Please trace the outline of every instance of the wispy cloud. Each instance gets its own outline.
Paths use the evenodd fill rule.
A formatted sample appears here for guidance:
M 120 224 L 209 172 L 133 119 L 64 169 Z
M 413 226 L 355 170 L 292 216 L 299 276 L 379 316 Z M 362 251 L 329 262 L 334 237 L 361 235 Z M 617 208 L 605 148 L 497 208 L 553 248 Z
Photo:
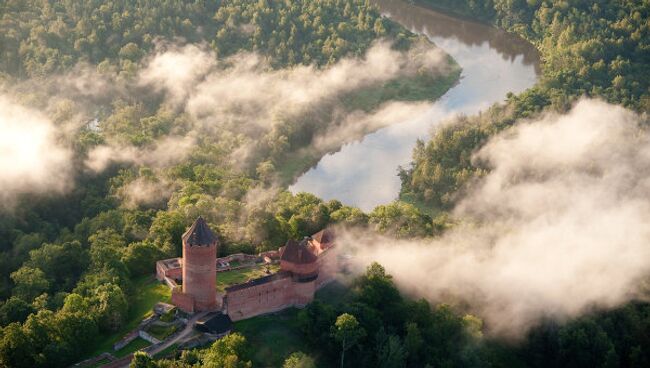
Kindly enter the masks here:
M 455 215 L 464 221 L 440 239 L 430 240 L 400 241 L 353 233 L 346 242 L 358 250 L 360 263 L 376 260 L 385 265 L 404 289 L 437 302 L 469 303 L 472 310 L 484 318 L 491 333 L 511 337 L 519 337 L 543 318 L 563 319 L 577 316 L 597 308 L 611 308 L 641 296 L 650 268 L 650 135 L 640 124 L 642 118 L 623 108 L 595 100 L 582 100 L 566 115 L 549 114 L 536 121 L 522 122 L 493 138 L 473 158 L 491 168 L 487 175 L 474 184 L 455 210 Z
M 10 209 L 15 203 L 17 195 L 28 193 L 63 192 L 70 187 L 71 162 L 72 152 L 66 145 L 62 143 L 56 127 L 48 117 L 40 111 L 29 108 L 17 103 L 4 94 L 0 94 L 0 202 L 0 208 Z

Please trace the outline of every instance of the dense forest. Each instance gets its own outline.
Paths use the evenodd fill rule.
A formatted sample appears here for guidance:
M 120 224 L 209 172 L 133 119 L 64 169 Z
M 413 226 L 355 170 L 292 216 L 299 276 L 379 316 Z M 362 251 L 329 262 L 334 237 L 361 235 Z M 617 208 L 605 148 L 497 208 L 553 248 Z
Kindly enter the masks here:
M 47 149 L 69 151 L 69 160 L 55 168 L 67 185 L 46 180 L 45 190 L 19 186 L 3 196 L 0 218 L 0 367 L 69 366 L 123 332 L 139 291 L 137 281 L 152 274 L 155 260 L 180 255 L 180 236 L 197 215 L 204 216 L 221 237 L 220 255 L 238 252 L 254 253 L 278 247 L 287 240 L 313 233 L 332 223 L 373 224 L 382 231 L 406 231 L 409 222 L 425 223 L 423 232 L 432 232 L 426 219 L 404 217 L 403 225 L 389 225 L 382 210 L 367 214 L 335 201 L 325 202 L 309 194 L 292 195 L 281 188 L 326 152 L 340 146 L 340 140 L 306 149 L 331 126 L 343 125 L 348 112 L 370 116 L 390 100 L 414 101 L 436 99 L 455 82 L 460 71 L 451 59 L 442 58 L 442 65 L 426 64 L 433 46 L 386 19 L 363 0 L 342 0 L 281 2 L 232 0 L 219 2 L 199 1 L 38 1 L 7 1 L 0 3 L 0 79 L 3 101 L 20 105 L 20 114 L 38 111 L 60 132 Z M 240 63 L 254 62 L 250 74 L 265 76 L 273 82 L 336 70 L 341 60 L 347 74 L 373 61 L 363 58 L 371 52 L 389 53 L 397 65 L 385 79 L 362 76 L 354 86 L 306 101 L 304 108 L 259 116 L 240 113 L 209 116 L 221 120 L 209 125 L 198 122 L 207 118 L 178 107 L 169 90 L 156 90 L 142 81 L 161 56 L 185 57 L 191 53 L 206 65 L 213 65 L 212 77 L 234 76 Z M 271 128 L 261 129 L 247 119 L 272 120 Z M 244 149 L 250 149 L 243 160 L 238 158 Z M 163 154 L 171 145 L 174 156 Z M 389 47 L 376 41 L 387 40 Z
M 644 113 L 650 112 L 650 43 L 650 4 L 646 1 L 463 1 L 423 0 L 422 4 L 486 22 L 519 35 L 537 46 L 542 56 L 542 77 L 534 87 L 519 95 L 509 95 L 506 103 L 496 105 L 475 116 L 464 116 L 436 131 L 428 142 L 419 141 L 414 151 L 412 166 L 401 170 L 401 199 L 437 214 L 443 223 L 449 222 L 449 212 L 478 179 L 486 175 L 490 169 L 472 157 L 489 139 L 522 119 L 535 118 L 549 111 L 565 112 L 579 99 L 586 96 L 602 99 Z M 596 313 L 562 325 L 550 321 L 531 331 L 522 345 L 498 356 L 516 359 L 501 363 L 506 366 L 632 367 L 650 365 L 648 325 L 650 306 L 645 303 L 630 303 L 613 311 Z
M 323 142 L 331 128 L 344 128 L 347 114 L 363 118 L 380 113 L 389 101 L 409 102 L 436 99 L 458 80 L 460 70 L 451 59 L 444 59 L 444 67 L 429 63 L 431 45 L 384 17 L 365 0 L 280 1 L 262 0 L 185 1 L 9 0 L 0 3 L 0 96 L 44 115 L 60 133 L 50 142 L 71 152 L 62 177 L 70 184 L 51 192 L 20 187 L 0 196 L 0 367 L 66 367 L 97 352 L 126 329 L 144 278 L 151 276 L 156 260 L 180 255 L 180 236 L 196 217 L 202 214 L 221 238 L 220 255 L 275 249 L 289 238 L 300 238 L 332 224 L 353 226 L 397 238 L 436 237 L 455 224 L 449 212 L 466 186 L 488 169 L 473 165 L 472 154 L 492 136 L 522 118 L 533 117 L 547 110 L 565 111 L 582 95 L 597 97 L 641 111 L 650 112 L 648 23 L 650 6 L 646 1 L 464 1 L 426 0 L 428 4 L 487 22 L 520 35 L 538 47 L 544 60 L 541 80 L 534 88 L 484 112 L 437 131 L 429 142 L 419 142 L 412 167 L 401 171 L 403 200 L 380 206 L 369 213 L 306 193 L 292 194 L 282 188 L 324 154 L 340 147 L 341 139 Z M 319 300 L 298 312 L 294 322 L 305 349 L 285 357 L 284 367 L 344 366 L 417 367 L 634 367 L 650 365 L 650 308 L 643 302 L 561 323 L 549 319 L 529 333 L 516 345 L 484 337 L 481 319 L 446 305 L 436 305 L 401 294 L 390 276 L 380 264 L 374 264 L 332 299 Z M 217 112 L 170 87 L 156 88 L 149 84 L 154 67 L 163 65 L 168 56 L 195 69 L 210 68 L 197 77 L 175 79 L 189 85 L 251 75 L 269 84 L 250 84 L 262 102 L 239 99 Z M 154 361 L 145 354 L 136 353 L 133 367 L 252 367 L 254 347 L 244 333 L 234 333 L 210 346 Z M 319 95 L 294 109 L 272 94 L 279 80 L 297 81 L 285 89 L 309 84 L 300 75 L 321 75 L 311 83 L 326 81 L 330 70 L 345 70 L 359 81 L 350 88 L 331 87 L 332 93 Z M 371 52 L 394 58 L 394 70 L 385 79 L 363 76 L 365 70 L 377 75 Z M 368 126 L 346 136 L 352 140 L 377 127 Z M 382 49 L 381 40 L 389 40 L 390 47 Z
M 643 112 L 650 111 L 650 77 L 648 73 L 650 56 L 650 26 L 648 22 L 650 6 L 646 1 L 570 1 L 460 1 L 428 0 L 423 3 L 448 9 L 492 23 L 496 26 L 520 35 L 537 46 L 541 53 L 543 73 L 540 82 L 533 88 L 520 95 L 511 95 L 505 105 L 497 105 L 477 116 L 461 118 L 461 122 L 439 130 L 429 142 L 419 144 L 413 155 L 413 166 L 401 172 L 403 197 L 417 199 L 441 209 L 450 209 L 464 185 L 483 173 L 483 168 L 472 166 L 471 154 L 490 137 L 520 119 L 534 116 L 544 109 L 565 111 L 579 98 L 584 96 L 597 97 Z
M 605 313 L 597 318 L 582 318 L 565 325 L 559 325 L 551 321 L 531 332 L 524 343 L 512 345 L 489 340 L 482 336 L 482 320 L 472 315 L 462 315 L 447 305 L 432 306 L 425 300 L 411 300 L 401 296 L 390 275 L 378 263 L 372 263 L 365 273 L 354 280 L 350 288 L 336 294 L 336 302 L 317 300 L 297 314 L 297 328 L 304 337 L 309 354 L 299 351 L 287 357 L 282 366 L 286 368 L 305 368 L 339 366 L 343 351 L 346 366 L 377 367 L 567 367 L 642 367 L 649 363 L 646 347 L 650 323 L 647 308 L 632 304 L 616 311 Z M 261 347 L 251 345 L 242 334 L 236 333 L 215 343 L 207 349 L 185 351 L 175 359 L 153 360 L 145 354 L 138 354 L 131 367 L 138 368 L 210 366 L 251 367 L 255 351 Z M 345 335 L 347 342 L 340 340 Z

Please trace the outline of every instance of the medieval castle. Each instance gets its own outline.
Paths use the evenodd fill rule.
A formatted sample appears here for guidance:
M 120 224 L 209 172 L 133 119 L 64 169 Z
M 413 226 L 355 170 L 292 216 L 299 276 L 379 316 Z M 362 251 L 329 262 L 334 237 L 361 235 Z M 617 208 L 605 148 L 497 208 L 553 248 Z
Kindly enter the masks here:
M 289 240 L 286 245 L 275 251 L 266 252 L 256 256 L 239 255 L 262 260 L 267 264 L 279 263 L 279 271 L 239 284 L 226 287 L 224 293 L 217 293 L 218 265 L 228 264 L 226 260 L 217 258 L 218 239 L 203 218 L 199 217 L 182 237 L 182 258 L 175 258 L 158 261 L 156 265 L 157 277 L 160 281 L 166 282 L 172 289 L 172 303 L 186 312 L 220 311 L 229 316 L 231 320 L 236 321 L 267 313 L 274 312 L 290 307 L 303 307 L 312 301 L 317 290 L 333 279 L 337 268 L 333 232 L 328 228 L 300 241 Z

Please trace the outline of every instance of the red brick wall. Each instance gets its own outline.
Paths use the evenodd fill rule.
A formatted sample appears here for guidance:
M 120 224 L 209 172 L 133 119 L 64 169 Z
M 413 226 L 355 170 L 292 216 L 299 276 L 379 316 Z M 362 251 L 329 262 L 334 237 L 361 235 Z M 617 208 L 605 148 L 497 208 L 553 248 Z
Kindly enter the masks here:
M 319 265 L 317 261 L 312 263 L 302 264 L 298 264 L 281 260 L 280 263 L 280 268 L 285 271 L 289 271 L 301 275 L 309 275 L 316 274 L 319 269 Z
M 190 313 L 194 313 L 194 300 L 191 295 L 186 294 L 182 292 L 182 291 L 178 289 L 174 289 L 172 292 L 172 297 L 171 299 L 172 303 L 184 311 Z
M 198 311 L 213 310 L 217 308 L 216 293 L 216 260 L 217 248 L 215 243 L 209 246 L 190 246 L 184 242 L 183 247 L 182 287 L 185 294 L 191 295 L 194 300 L 194 309 Z
M 318 278 L 310 282 L 296 282 L 290 276 L 264 284 L 249 287 L 244 289 L 227 292 L 226 299 L 227 313 L 233 321 L 245 319 L 258 315 L 278 311 L 290 307 L 302 307 L 312 302 L 316 290 L 333 280 L 338 269 L 336 248 L 329 248 L 319 255 L 317 263 L 297 265 L 292 263 L 280 262 L 283 270 L 305 274 L 318 272 Z
M 318 277 L 316 281 L 316 287 L 317 289 L 325 285 L 334 279 L 339 267 L 337 260 L 337 248 L 329 248 L 319 255 L 319 259 L 318 261 L 320 266 L 319 273 Z
M 278 311 L 293 306 L 304 306 L 313 300 L 315 288 L 313 282 L 303 283 L 295 283 L 290 276 L 284 278 L 263 284 L 249 287 L 244 289 L 228 292 L 226 298 L 227 302 L 227 313 L 233 321 L 241 320 L 262 314 Z
M 182 277 L 182 267 L 180 266 L 177 268 L 169 268 L 165 264 L 165 260 L 161 260 L 156 262 L 156 276 L 159 281 L 163 281 L 165 277 L 169 277 L 169 278 L 177 280 Z M 179 262 L 182 266 L 182 260 L 180 257 Z
M 159 281 L 163 281 L 165 276 L 166 276 L 164 270 L 163 266 L 161 261 L 157 261 L 159 262 L 156 262 L 156 277 Z
M 182 278 L 182 268 L 174 268 L 176 269 L 171 269 L 167 270 L 166 275 L 168 277 L 175 280 L 178 280 Z

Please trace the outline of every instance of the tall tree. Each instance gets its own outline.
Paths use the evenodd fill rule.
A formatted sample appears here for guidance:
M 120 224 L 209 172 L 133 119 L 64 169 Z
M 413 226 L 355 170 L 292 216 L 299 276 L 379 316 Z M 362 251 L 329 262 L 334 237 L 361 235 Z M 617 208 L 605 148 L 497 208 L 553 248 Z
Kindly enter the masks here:
M 365 329 L 359 325 L 359 323 L 353 315 L 347 313 L 343 313 L 338 317 L 332 330 L 332 334 L 337 341 L 341 344 L 341 368 L 344 368 L 344 362 L 345 352 L 357 343 L 362 338 L 366 335 Z

